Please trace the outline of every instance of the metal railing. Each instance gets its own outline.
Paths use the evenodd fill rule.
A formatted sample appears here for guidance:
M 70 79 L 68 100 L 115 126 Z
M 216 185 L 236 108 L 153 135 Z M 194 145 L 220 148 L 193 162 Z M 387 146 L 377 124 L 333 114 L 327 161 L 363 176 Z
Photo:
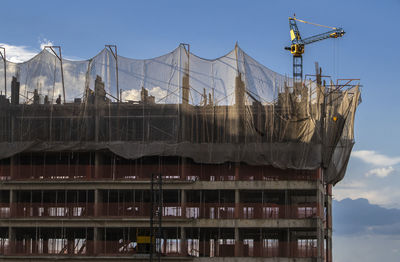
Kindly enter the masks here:
M 281 205 L 270 203 L 194 203 L 190 202 L 185 204 L 177 203 L 164 203 L 162 209 L 162 214 L 164 218 L 189 219 L 309 219 L 323 216 L 321 209 L 316 203 L 312 203 L 297 205 Z M 116 217 L 137 218 L 146 218 L 150 217 L 151 204 L 147 202 L 123 202 L 97 203 L 88 202 L 84 203 L 22 203 L 0 204 L 0 218 L 52 217 L 65 217 L 69 218 L 82 217 L 97 217 L 112 218 Z
M 315 239 L 293 241 L 291 242 L 278 241 L 277 239 L 265 239 L 258 241 L 250 239 L 236 242 L 233 240 L 217 240 L 211 239 L 207 241 L 192 240 L 184 241 L 177 239 L 161 239 L 155 251 L 160 252 L 164 256 L 181 256 L 204 257 L 275 257 L 308 258 L 317 257 L 318 253 Z M 144 247 L 139 247 L 135 240 L 119 240 L 97 241 L 82 239 L 45 239 L 35 240 L 29 239 L 20 241 L 0 241 L 0 255 L 15 256 L 36 256 L 40 255 L 53 256 L 133 256 L 136 254 L 149 254 L 149 250 Z
M 150 181 L 152 173 L 163 173 L 163 180 L 170 181 L 174 180 L 187 181 L 274 181 L 294 180 L 311 181 L 318 179 L 318 172 L 310 170 L 281 170 L 269 167 L 261 166 L 237 166 L 234 168 L 229 168 L 225 166 L 211 165 L 161 165 L 101 165 L 97 166 L 91 165 L 82 165 L 74 164 L 70 165 L 59 164 L 55 165 L 14 165 L 12 168 L 8 165 L 0 165 L 0 180 L 101 180 L 122 180 L 145 181 Z

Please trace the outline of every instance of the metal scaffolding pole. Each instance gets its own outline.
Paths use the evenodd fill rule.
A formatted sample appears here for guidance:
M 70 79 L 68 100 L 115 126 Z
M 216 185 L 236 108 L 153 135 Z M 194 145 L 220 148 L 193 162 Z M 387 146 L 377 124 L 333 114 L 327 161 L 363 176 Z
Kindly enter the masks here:
M 157 260 L 161 262 L 162 228 L 163 202 L 162 175 L 158 173 L 158 176 L 152 173 L 151 180 L 151 203 L 150 226 L 150 261 L 153 261 L 153 253 L 157 251 Z M 154 227 L 154 220 L 155 216 L 157 219 L 157 232 L 156 237 L 157 241 L 153 241 L 155 228 Z M 155 243 L 155 248 L 154 246 Z
M 4 86 L 5 94 L 5 98 L 7 98 L 7 88 L 6 71 L 6 51 L 4 47 L 0 47 L 0 55 L 3 61 L 4 65 Z
M 151 211 L 150 214 L 150 257 L 149 261 L 152 262 L 153 262 L 154 243 L 153 240 L 153 224 L 154 206 L 154 175 L 152 172 L 151 177 L 151 183 L 150 206 L 151 204 L 150 211 Z
M 60 62 L 61 72 L 62 84 L 63 94 L 63 98 L 64 104 L 66 103 L 66 99 L 65 90 L 64 81 L 63 64 L 62 57 L 61 46 L 45 46 L 44 49 L 50 49 L 54 55 L 58 58 Z M 54 49 L 58 49 L 58 55 L 57 53 Z
M 109 49 L 113 56 L 115 60 L 116 66 L 115 64 L 116 70 L 116 95 L 118 103 L 121 99 L 122 98 L 119 91 L 119 84 L 118 67 L 118 61 L 117 46 L 115 45 L 105 45 L 105 47 Z
M 163 200 L 162 181 L 162 176 L 163 175 L 159 174 L 158 179 L 158 196 L 159 194 L 158 201 L 158 244 L 158 261 L 160 262 L 161 260 L 161 248 L 162 240 L 161 242 L 162 236 L 162 225 L 163 207 Z

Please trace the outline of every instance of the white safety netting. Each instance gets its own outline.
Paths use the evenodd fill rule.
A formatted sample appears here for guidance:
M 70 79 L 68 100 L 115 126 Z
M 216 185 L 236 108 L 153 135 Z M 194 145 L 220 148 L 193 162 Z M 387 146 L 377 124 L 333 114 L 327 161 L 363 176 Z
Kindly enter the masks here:
M 137 158 L 148 155 L 172 155 L 193 158 L 196 162 L 217 163 L 232 161 L 258 165 L 271 165 L 282 168 L 314 169 L 321 166 L 327 169 L 327 180 L 336 182 L 343 177 L 353 143 L 353 132 L 354 116 L 359 100 L 359 91 L 357 87 L 346 90 L 335 90 L 307 80 L 300 89 L 293 89 L 291 79 L 267 68 L 249 56 L 238 46 L 226 55 L 214 60 L 203 59 L 192 54 L 181 44 L 172 52 L 156 58 L 141 60 L 118 56 L 110 49 L 105 48 L 96 56 L 88 60 L 80 61 L 62 60 L 62 71 L 60 59 L 46 49 L 30 60 L 23 63 L 7 62 L 7 93 L 4 87 L 4 67 L 0 62 L 0 87 L 3 95 L 0 101 L 1 114 L 0 157 L 8 157 L 21 151 L 93 150 L 108 149 L 125 158 Z M 14 76 L 19 83 L 19 102 L 13 105 L 11 81 Z M 104 83 L 104 95 L 96 90 L 96 80 Z M 89 97 L 102 96 L 101 103 Z
M 257 62 L 238 47 L 224 56 L 214 60 L 207 60 L 188 53 L 184 46 L 180 46 L 170 53 L 156 58 L 141 60 L 118 56 L 118 85 L 121 91 L 123 101 L 132 100 L 140 100 L 140 92 L 142 87 L 149 90 L 149 94 L 154 95 L 157 103 L 176 104 L 181 102 L 181 94 L 182 76 L 188 72 L 190 76 L 190 91 L 189 104 L 198 105 L 204 102 L 203 98 L 204 90 L 207 94 L 214 94 L 214 101 L 219 105 L 232 105 L 234 101 L 235 79 L 238 73 L 241 73 L 246 82 L 247 90 L 263 103 L 272 102 L 277 96 L 278 90 L 282 89 L 285 81 L 291 81 L 291 79 L 272 71 Z M 7 97 L 11 96 L 10 84 L 12 77 L 16 76 L 20 84 L 21 103 L 30 103 L 36 88 L 42 100 L 46 94 L 53 103 L 59 95 L 63 96 L 63 90 L 60 60 L 45 48 L 37 55 L 28 61 L 21 63 L 15 63 L 7 61 Z M 93 89 L 95 79 L 97 75 L 101 76 L 105 84 L 106 92 L 116 99 L 121 94 L 117 94 L 116 65 L 116 60 L 111 50 L 105 48 L 97 55 L 91 59 L 82 61 L 75 61 L 63 59 L 63 71 L 65 95 L 65 100 L 71 102 L 75 98 L 83 97 L 87 88 Z M 4 95 L 3 73 L 4 67 L 0 62 L 0 86 Z

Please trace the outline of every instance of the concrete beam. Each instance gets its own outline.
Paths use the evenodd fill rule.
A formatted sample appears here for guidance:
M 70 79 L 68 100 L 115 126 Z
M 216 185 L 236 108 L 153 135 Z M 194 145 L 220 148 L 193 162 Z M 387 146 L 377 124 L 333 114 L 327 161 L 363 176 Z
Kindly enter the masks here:
M 44 256 L 0 256 L 0 261 L 14 262 L 29 261 L 53 261 L 58 260 L 62 261 L 85 262 L 111 261 L 116 262 L 123 261 L 123 262 L 127 261 L 148 262 L 149 260 L 149 256 L 144 254 L 142 255 L 131 255 L 123 257 L 124 256 L 64 256 L 58 255 L 56 258 L 54 255 Z M 162 257 L 162 261 L 193 261 L 193 257 Z
M 187 227 L 208 227 L 243 228 L 313 228 L 317 226 L 317 219 L 177 219 L 170 218 L 166 219 L 163 219 L 163 227 L 180 227 L 184 224 Z M 40 219 L 34 218 L 0 219 L 0 227 L 7 227 L 11 224 L 15 227 L 60 227 L 61 223 L 65 227 L 145 227 L 149 227 L 149 219 L 143 218 L 130 219 L 128 218 L 113 218 L 109 219 L 93 218 L 71 218 L 63 219 L 59 217 L 41 217 Z
M 201 258 L 196 258 L 192 261 L 201 262 L 305 262 L 314 261 L 310 259 L 312 258 L 291 258 L 275 257 L 271 258 L 253 257 L 215 257 L 211 258 L 203 257 Z
M 304 262 L 315 261 L 311 258 L 291 258 L 275 257 L 271 258 L 253 257 L 191 257 L 187 256 L 187 257 L 181 256 L 183 257 L 162 257 L 162 261 L 182 261 L 205 262 Z M 149 262 L 149 257 L 145 255 L 131 255 L 125 257 L 117 256 L 119 257 L 113 256 L 57 256 L 57 260 L 79 262 L 84 262 L 111 261 L 116 262 L 125 261 Z M 28 261 L 54 261 L 55 257 L 50 255 L 48 256 L 0 256 L 1 261 L 13 262 Z
M 13 226 L 13 228 L 18 227 L 85 227 L 91 227 L 96 228 L 101 227 L 105 227 L 109 228 L 114 227 L 149 227 L 149 219 L 129 219 L 125 218 L 115 219 L 82 218 L 72 219 L 63 219 L 59 217 L 50 218 L 46 217 L 42 217 L 40 218 L 5 219 L 0 219 L 0 227 L 8 227 L 11 223 Z M 191 220 L 179 219 L 163 219 L 163 227 L 178 227 L 184 224 L 189 224 Z
M 163 186 L 164 190 L 173 189 L 198 190 L 204 189 L 207 190 L 233 190 L 237 189 L 242 190 L 286 190 L 314 190 L 319 188 L 323 191 L 323 186 L 319 185 L 319 183 L 315 181 L 194 181 L 164 181 Z M 67 180 L 63 181 L 44 181 L 3 181 L 2 186 L 3 190 L 9 190 L 13 189 L 18 190 L 58 190 L 73 189 L 77 190 L 114 189 L 125 189 L 129 190 L 134 189 L 146 189 L 150 190 L 150 181 L 119 181 L 105 180 L 101 181 L 97 180 L 93 181 L 78 180 L 74 181 Z
M 217 227 L 234 228 L 312 228 L 316 226 L 317 219 L 195 219 L 190 225 L 194 227 L 214 227 L 219 228 Z

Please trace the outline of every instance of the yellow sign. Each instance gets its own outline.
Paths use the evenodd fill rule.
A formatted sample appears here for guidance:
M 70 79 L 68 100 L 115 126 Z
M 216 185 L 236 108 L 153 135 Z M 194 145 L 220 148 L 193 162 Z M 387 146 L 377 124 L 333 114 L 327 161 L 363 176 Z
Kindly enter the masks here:
M 150 243 L 150 236 L 137 236 L 137 243 L 140 244 L 145 244 Z M 155 239 L 153 235 L 153 243 Z

